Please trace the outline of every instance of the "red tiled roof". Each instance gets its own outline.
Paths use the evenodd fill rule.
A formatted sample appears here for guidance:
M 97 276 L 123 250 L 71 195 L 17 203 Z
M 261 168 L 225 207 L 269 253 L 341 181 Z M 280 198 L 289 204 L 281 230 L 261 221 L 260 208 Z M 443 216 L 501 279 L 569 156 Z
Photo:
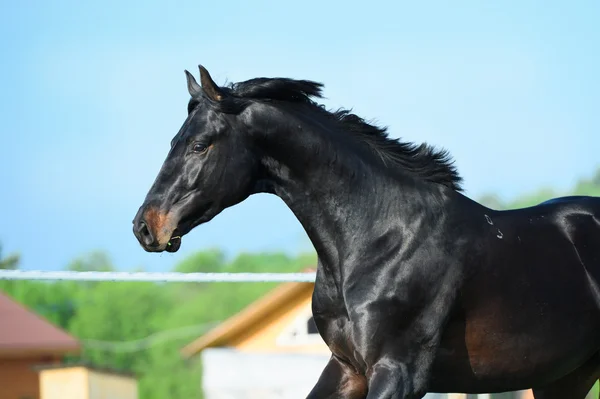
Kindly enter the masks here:
M 79 341 L 67 333 L 0 292 L 0 355 L 4 354 L 17 355 L 23 354 L 50 355 L 59 355 L 79 351 L 80 347 Z

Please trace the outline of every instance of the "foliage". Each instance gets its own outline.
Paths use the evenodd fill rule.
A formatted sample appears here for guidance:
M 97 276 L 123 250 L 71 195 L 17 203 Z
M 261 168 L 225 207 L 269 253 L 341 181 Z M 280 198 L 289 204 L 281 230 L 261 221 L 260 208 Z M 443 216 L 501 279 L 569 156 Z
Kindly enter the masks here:
M 558 192 L 550 188 L 542 188 L 538 190 L 521 196 L 508 202 L 504 202 L 493 194 L 488 194 L 484 195 L 478 199 L 480 203 L 491 208 L 500 210 L 505 209 L 517 209 L 535 205 L 555 197 L 562 196 L 576 195 L 593 196 L 600 196 L 600 168 L 598 168 L 594 175 L 588 179 L 582 179 L 578 181 L 572 189 L 566 192 Z
M 77 258 L 67 265 L 66 269 L 70 271 L 113 271 L 115 270 L 109 257 L 105 253 L 98 251 L 91 253 L 84 257 Z
M 597 380 L 596 382 L 591 390 L 586 397 L 586 399 L 595 399 L 599 397 L 600 395 L 600 388 L 599 383 Z M 600 178 L 600 173 L 599 172 L 597 176 Z M 599 186 L 600 184 L 600 179 L 599 180 Z
M 5 270 L 13 270 L 17 268 L 20 258 L 19 254 L 12 254 L 5 258 L 3 255 L 2 247 L 0 244 L 0 270 L 4 269 Z
M 140 399 L 179 398 L 194 399 L 202 397 L 200 387 L 201 365 L 198 359 L 184 360 L 180 354 L 181 348 L 206 331 L 210 327 L 232 315 L 274 287 L 275 283 L 175 283 L 169 284 L 125 282 L 95 282 L 91 283 L 18 281 L 0 281 L 0 290 L 60 327 L 82 340 L 84 348 L 81 357 L 66 359 L 70 361 L 84 360 L 95 365 L 134 372 L 138 375 Z M 241 254 L 228 262 L 223 252 L 212 249 L 193 254 L 174 266 L 173 270 L 180 272 L 295 272 L 315 265 L 316 259 L 314 253 L 293 257 L 276 253 Z M 108 257 L 99 251 L 75 260 L 65 267 L 70 270 L 89 271 L 102 271 L 115 270 Z M 179 331 L 191 331 L 185 335 Z

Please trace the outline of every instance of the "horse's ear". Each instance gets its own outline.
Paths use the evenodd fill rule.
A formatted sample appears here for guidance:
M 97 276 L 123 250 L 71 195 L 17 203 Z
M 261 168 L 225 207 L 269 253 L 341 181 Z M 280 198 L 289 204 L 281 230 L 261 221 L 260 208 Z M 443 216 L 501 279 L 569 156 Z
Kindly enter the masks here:
M 186 77 L 187 81 L 187 86 L 189 93 L 191 97 L 196 97 L 200 94 L 202 89 L 195 79 L 194 77 L 189 71 L 185 70 Z
M 220 89 L 212 79 L 208 71 L 201 65 L 199 65 L 201 85 L 206 95 L 210 98 L 215 101 L 221 101 L 224 96 Z

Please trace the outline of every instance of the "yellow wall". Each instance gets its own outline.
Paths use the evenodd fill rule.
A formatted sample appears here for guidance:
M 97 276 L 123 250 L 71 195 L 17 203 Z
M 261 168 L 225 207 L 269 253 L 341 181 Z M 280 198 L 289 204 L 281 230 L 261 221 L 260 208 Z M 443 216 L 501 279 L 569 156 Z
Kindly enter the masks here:
M 37 360 L 20 360 L 16 359 L 6 360 L 2 359 L 0 362 L 0 399 L 18 399 L 22 398 L 33 399 L 39 399 L 39 388 L 38 373 L 32 369 L 39 361 Z
M 277 343 L 278 336 L 295 321 L 298 316 L 311 306 L 311 301 L 312 291 L 304 295 L 300 295 L 292 300 L 282 304 L 276 311 L 272 313 L 264 319 L 254 325 L 244 334 L 229 345 L 243 351 L 260 352 L 287 352 L 310 353 L 330 353 L 329 349 L 321 339 L 316 343 L 297 345 L 281 345 Z
M 93 371 L 89 371 L 90 391 L 89 399 L 137 399 L 138 397 L 137 381 L 133 378 L 114 374 L 102 373 L 98 372 L 91 370 Z
M 83 367 L 74 367 L 70 368 L 62 368 L 42 370 L 39 374 L 41 399 L 89 399 L 88 388 L 88 376 L 87 369 Z
M 67 368 L 48 369 L 40 372 L 41 399 L 138 399 L 137 382 L 134 378 L 91 370 L 84 367 L 69 367 Z

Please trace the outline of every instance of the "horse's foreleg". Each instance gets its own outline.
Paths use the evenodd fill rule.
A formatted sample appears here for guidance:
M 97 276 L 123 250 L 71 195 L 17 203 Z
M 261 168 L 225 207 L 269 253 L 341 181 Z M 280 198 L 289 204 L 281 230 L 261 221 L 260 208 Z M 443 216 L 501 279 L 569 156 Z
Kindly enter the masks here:
M 360 324 L 361 329 L 357 329 L 356 333 L 359 349 L 367 363 L 368 399 L 421 399 L 427 392 L 431 370 L 439 345 L 443 326 L 447 318 L 452 292 L 442 292 L 438 297 L 434 298 L 428 306 L 421 308 L 411 308 L 403 309 L 399 306 L 390 317 L 390 307 L 383 304 L 370 312 L 369 319 Z M 400 322 L 405 325 L 399 327 Z
M 421 399 L 426 393 L 426 389 L 428 378 L 429 367 L 433 359 L 433 355 L 428 357 L 427 353 L 422 353 L 417 356 L 416 361 L 408 362 L 403 362 L 386 358 L 380 359 L 373 367 L 368 383 L 368 395 L 366 399 Z
M 596 354 L 584 364 L 569 374 L 543 387 L 533 389 L 534 399 L 562 399 L 566 398 L 573 399 L 584 399 L 596 381 L 600 376 L 600 354 Z
M 332 356 L 322 373 L 318 381 L 307 397 L 307 399 L 364 399 L 366 395 L 367 386 L 365 377 L 356 373 L 351 367 L 334 356 Z
M 367 399 L 403 399 L 410 390 L 411 382 L 408 377 L 405 365 L 396 362 L 392 360 L 382 359 L 373 367 L 369 382 L 369 391 Z

